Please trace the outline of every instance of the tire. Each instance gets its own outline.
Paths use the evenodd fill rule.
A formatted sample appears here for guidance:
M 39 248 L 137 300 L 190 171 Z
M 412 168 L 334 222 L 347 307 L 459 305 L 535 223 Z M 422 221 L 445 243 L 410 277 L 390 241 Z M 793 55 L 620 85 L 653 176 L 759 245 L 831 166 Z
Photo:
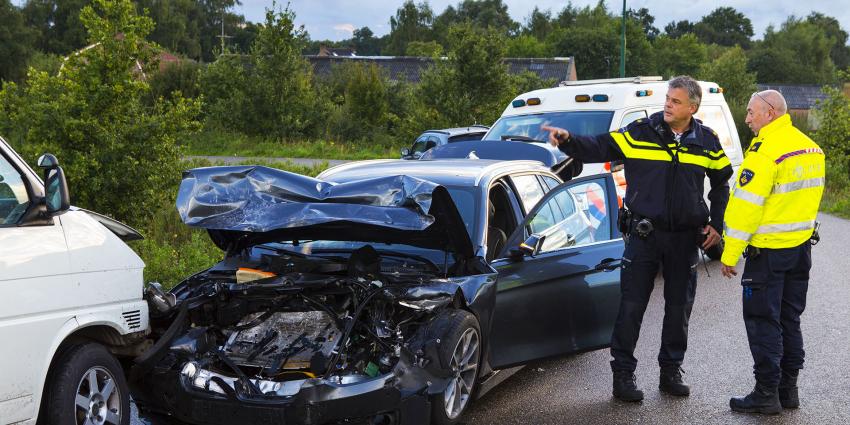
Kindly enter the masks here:
M 724 244 L 721 239 L 721 242 L 713 246 L 704 252 L 712 260 L 720 260 L 722 256 L 724 249 Z
M 129 391 L 121 366 L 115 357 L 102 345 L 95 343 L 85 343 L 68 348 L 57 360 L 55 371 L 45 385 L 46 403 L 44 413 L 49 425 L 100 425 L 104 424 L 117 425 L 129 425 L 130 418 Z M 89 391 L 96 386 L 96 391 Z
M 474 315 L 464 310 L 452 310 L 445 312 L 447 323 L 440 342 L 439 353 L 441 364 L 455 374 L 444 392 L 432 396 L 432 424 L 439 425 L 448 425 L 457 424 L 472 400 L 478 376 L 481 355 L 482 341 L 480 329 L 478 322 Z

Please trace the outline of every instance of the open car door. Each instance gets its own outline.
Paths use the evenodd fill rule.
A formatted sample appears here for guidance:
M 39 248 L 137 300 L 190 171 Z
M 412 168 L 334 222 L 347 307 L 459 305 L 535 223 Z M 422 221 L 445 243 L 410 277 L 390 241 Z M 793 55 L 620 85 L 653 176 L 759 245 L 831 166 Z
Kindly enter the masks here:
M 543 197 L 509 238 L 503 253 L 491 264 L 499 273 L 490 347 L 490 357 L 493 368 L 503 368 L 546 357 L 609 346 L 620 298 L 619 267 L 624 247 L 622 237 L 616 229 L 617 204 L 615 186 L 610 174 L 582 178 L 562 184 Z

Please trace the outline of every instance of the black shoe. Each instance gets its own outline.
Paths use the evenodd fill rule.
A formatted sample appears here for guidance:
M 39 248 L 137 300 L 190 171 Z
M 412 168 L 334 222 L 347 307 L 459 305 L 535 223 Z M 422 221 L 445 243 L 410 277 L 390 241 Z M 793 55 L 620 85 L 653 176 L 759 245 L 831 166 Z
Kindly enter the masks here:
M 629 371 L 615 370 L 613 373 L 613 393 L 614 397 L 622 401 L 631 402 L 636 402 L 641 401 L 644 397 L 643 392 L 637 387 L 635 374 Z
M 778 394 L 780 403 L 783 408 L 799 408 L 799 396 L 798 392 L 797 381 L 799 370 L 792 370 L 790 371 L 783 371 L 778 389 Z
M 747 413 L 778 414 L 783 410 L 779 400 L 778 391 L 775 389 L 769 389 L 757 383 L 755 387 L 751 393 L 744 397 L 736 397 L 730 399 L 730 408 L 736 412 Z
M 677 366 L 666 366 L 661 368 L 659 384 L 659 388 L 661 391 L 674 396 L 689 396 L 691 387 L 682 380 L 682 369 Z

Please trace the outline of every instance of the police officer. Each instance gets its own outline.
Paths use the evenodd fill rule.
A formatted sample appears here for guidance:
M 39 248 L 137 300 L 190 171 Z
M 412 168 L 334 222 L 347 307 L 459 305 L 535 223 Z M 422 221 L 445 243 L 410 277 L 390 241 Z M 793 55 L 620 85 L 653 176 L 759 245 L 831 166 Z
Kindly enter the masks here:
M 570 156 L 585 162 L 624 161 L 627 186 L 625 205 L 632 216 L 620 229 L 628 236 L 621 271 L 621 301 L 611 343 L 613 382 L 613 395 L 623 401 L 641 401 L 644 393 L 637 387 L 634 373 L 637 363 L 634 353 L 642 321 L 659 267 L 663 271 L 665 307 L 661 344 L 658 359 L 661 368 L 659 388 L 668 394 L 688 396 L 691 388 L 683 381 L 680 368 L 686 351 L 688 324 L 694 300 L 699 246 L 706 249 L 719 242 L 723 213 L 729 197 L 728 181 L 733 171 L 715 132 L 693 118 L 701 103 L 702 89 L 695 80 L 685 75 L 669 81 L 664 110 L 634 122 L 618 131 L 591 137 L 576 136 L 564 129 L 544 126 L 543 130 L 550 131 L 549 141 Z M 711 203 L 710 212 L 702 198 L 706 174 L 710 178 L 711 189 L 708 196 Z
M 748 396 L 730 399 L 730 409 L 740 412 L 776 414 L 783 408 L 795 408 L 799 406 L 797 378 L 804 361 L 803 343 L 800 325 L 800 316 L 804 309 L 811 265 L 811 239 L 815 230 L 815 220 L 825 183 L 824 153 L 819 146 L 792 125 L 784 98 L 774 90 L 753 93 L 748 105 L 746 122 L 756 136 L 746 154 L 725 217 L 725 250 L 721 258 L 723 275 L 729 278 L 737 274 L 735 266 L 745 249 L 747 258 L 742 277 L 743 293 L 743 314 L 750 348 L 754 361 L 755 388 Z

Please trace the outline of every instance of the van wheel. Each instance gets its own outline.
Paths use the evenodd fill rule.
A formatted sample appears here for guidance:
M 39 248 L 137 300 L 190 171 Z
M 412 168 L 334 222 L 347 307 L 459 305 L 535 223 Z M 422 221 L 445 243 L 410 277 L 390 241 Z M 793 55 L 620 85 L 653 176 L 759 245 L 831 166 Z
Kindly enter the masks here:
M 712 260 L 720 260 L 722 256 L 724 249 L 724 243 L 722 240 L 718 243 L 707 250 L 705 250 L 705 254 Z
M 464 310 L 454 310 L 450 312 L 449 322 L 443 335 L 439 350 L 441 363 L 449 368 L 453 376 L 444 392 L 433 396 L 432 401 L 432 423 L 442 425 L 456 424 L 472 400 L 478 375 L 482 344 L 481 334 L 478 322 L 474 315 Z
M 58 425 L 128 425 L 130 417 L 129 392 L 122 368 L 115 357 L 102 345 L 95 343 L 85 343 L 73 347 L 64 352 L 58 360 L 56 371 L 47 383 L 46 414 L 49 424 Z

